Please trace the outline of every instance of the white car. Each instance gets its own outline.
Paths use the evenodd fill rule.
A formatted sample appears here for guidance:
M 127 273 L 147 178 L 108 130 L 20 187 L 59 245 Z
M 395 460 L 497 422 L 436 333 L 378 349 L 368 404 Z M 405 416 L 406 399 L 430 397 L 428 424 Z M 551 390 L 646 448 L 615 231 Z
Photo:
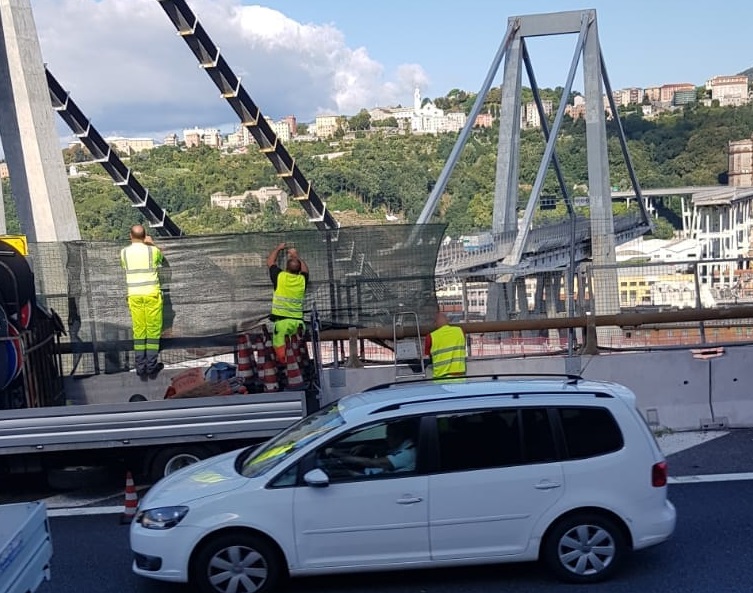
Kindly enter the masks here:
M 244 593 L 272 591 L 286 576 L 541 560 L 562 580 L 582 583 L 600 581 L 614 574 L 628 552 L 667 541 L 675 529 L 676 510 L 667 497 L 667 464 L 651 432 L 636 407 L 634 394 L 618 384 L 565 378 L 432 381 L 384 388 L 346 397 L 306 418 L 262 446 L 221 455 L 189 466 L 160 480 L 143 499 L 130 532 L 136 574 L 160 580 L 191 583 L 203 593 Z

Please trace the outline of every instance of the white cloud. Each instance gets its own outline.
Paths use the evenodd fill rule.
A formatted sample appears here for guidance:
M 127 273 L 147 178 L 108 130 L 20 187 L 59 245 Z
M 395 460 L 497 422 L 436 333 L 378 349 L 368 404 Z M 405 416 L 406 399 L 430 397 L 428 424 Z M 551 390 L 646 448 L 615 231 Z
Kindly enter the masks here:
M 53 74 L 103 134 L 138 134 L 150 131 L 236 123 L 236 117 L 207 75 L 198 68 L 198 63 L 156 0 L 31 0 L 44 58 Z M 241 5 L 239 0 L 192 0 L 189 4 L 249 94 L 268 118 L 277 119 L 292 113 L 301 121 L 309 121 L 318 113 L 354 114 L 361 108 L 406 102 L 417 84 L 424 88 L 429 84 L 426 74 L 419 65 L 402 65 L 393 73 L 385 73 L 383 66 L 369 56 L 366 47 L 349 48 L 341 31 L 329 24 L 301 24 L 274 10 L 256 5 Z

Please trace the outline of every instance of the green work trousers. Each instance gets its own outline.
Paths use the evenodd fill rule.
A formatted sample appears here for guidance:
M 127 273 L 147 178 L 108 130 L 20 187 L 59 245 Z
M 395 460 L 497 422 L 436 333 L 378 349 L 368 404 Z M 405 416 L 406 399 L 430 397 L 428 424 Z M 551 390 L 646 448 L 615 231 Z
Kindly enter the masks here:
M 154 295 L 132 295 L 127 298 L 132 320 L 133 335 L 136 371 L 138 375 L 150 374 L 157 371 L 159 346 L 163 320 L 163 304 L 162 293 Z
M 279 319 L 274 322 L 274 327 L 272 339 L 272 343 L 277 362 L 285 362 L 286 358 L 285 345 L 285 338 L 292 336 L 298 333 L 298 328 L 304 325 L 303 320 L 299 319 Z

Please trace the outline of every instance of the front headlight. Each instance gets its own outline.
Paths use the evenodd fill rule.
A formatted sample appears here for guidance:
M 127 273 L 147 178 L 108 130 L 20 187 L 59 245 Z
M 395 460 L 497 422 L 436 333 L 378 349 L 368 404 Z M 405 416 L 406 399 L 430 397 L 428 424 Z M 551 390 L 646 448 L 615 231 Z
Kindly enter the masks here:
M 173 528 L 183 519 L 190 509 L 185 506 L 174 506 L 172 507 L 166 507 L 151 509 L 139 512 L 136 518 L 137 523 L 141 524 L 144 528 L 161 530 Z

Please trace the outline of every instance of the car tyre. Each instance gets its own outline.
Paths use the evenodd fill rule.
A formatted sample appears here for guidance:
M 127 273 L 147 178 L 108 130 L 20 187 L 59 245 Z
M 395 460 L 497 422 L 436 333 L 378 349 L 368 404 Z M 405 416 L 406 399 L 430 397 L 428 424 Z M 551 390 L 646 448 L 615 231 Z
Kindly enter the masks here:
M 220 535 L 206 542 L 199 550 L 192 564 L 191 580 L 196 588 L 202 593 L 267 593 L 276 589 L 285 576 L 284 562 L 279 552 L 265 538 L 251 533 L 236 532 Z
M 592 513 L 582 513 L 563 518 L 551 529 L 545 539 L 542 552 L 543 560 L 552 573 L 560 580 L 572 583 L 593 583 L 608 579 L 616 572 L 623 561 L 627 547 L 623 533 L 617 524 L 607 517 Z

